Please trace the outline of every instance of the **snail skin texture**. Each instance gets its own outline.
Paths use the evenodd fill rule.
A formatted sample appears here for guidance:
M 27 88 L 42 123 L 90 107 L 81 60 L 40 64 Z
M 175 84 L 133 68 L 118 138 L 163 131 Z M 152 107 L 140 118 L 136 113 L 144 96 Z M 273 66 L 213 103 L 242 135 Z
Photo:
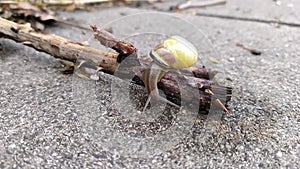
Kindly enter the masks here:
M 143 71 L 142 74 L 142 79 L 145 85 L 148 94 L 148 98 L 144 107 L 143 112 L 145 111 L 150 102 L 152 106 L 159 100 L 163 101 L 176 107 L 180 108 L 181 107 L 160 96 L 158 89 L 157 84 L 166 73 L 171 70 L 176 71 L 183 68 L 187 68 L 192 66 L 196 63 L 198 58 L 198 54 L 196 48 L 189 42 L 185 39 L 179 36 L 171 36 L 155 47 L 149 54 L 153 61 L 150 68 Z

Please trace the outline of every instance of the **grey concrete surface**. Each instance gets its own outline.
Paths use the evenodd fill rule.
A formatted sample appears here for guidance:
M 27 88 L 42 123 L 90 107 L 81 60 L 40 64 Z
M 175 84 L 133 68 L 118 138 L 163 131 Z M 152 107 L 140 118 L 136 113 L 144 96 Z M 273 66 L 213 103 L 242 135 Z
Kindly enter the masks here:
M 71 75 L 60 74 L 58 61 L 47 55 L 6 39 L 0 39 L 1 50 L 0 71 L 0 168 L 300 168 L 300 128 L 300 103 L 298 86 L 300 82 L 300 45 L 300 28 L 264 24 L 252 22 L 236 21 L 187 15 L 182 15 L 182 17 L 199 27 L 211 41 L 220 56 L 218 60 L 224 67 L 225 75 L 231 79 L 234 92 L 230 106 L 232 113 L 229 117 L 223 116 L 219 120 L 209 119 L 210 115 L 199 115 L 192 127 L 190 133 L 181 137 L 179 143 L 170 147 L 166 152 L 159 152 L 149 155 L 144 151 L 139 152 L 144 154 L 134 155 L 117 149 L 125 144 L 123 138 L 109 137 L 100 141 L 104 133 L 98 131 L 95 117 L 102 113 L 107 115 L 111 125 L 110 132 L 118 132 L 118 117 L 111 105 L 111 76 L 102 75 L 96 85 L 93 81 L 81 80 Z M 61 16 L 70 17 L 84 25 L 91 23 L 101 25 L 125 15 L 141 12 L 142 10 L 122 7 L 105 9 L 91 12 L 60 13 Z M 61 25 L 56 25 L 49 28 L 47 32 L 58 34 L 77 41 L 87 40 L 91 35 L 87 33 L 82 35 L 80 30 Z M 236 46 L 236 43 L 242 43 L 262 51 L 262 55 L 256 56 Z M 153 26 L 163 25 L 161 19 L 153 20 Z M 119 24 L 120 30 L 129 28 L 125 25 Z M 285 10 L 284 17 L 290 17 L 289 12 Z M 107 147 L 109 140 L 115 148 Z M 85 87 L 92 90 L 80 91 Z M 120 144 L 116 144 L 115 139 L 119 139 Z M 139 24 L 143 25 L 143 20 L 139 20 Z M 257 13 L 257 17 L 265 16 Z M 241 9 L 243 4 L 238 3 Z M 252 10 L 256 10 L 254 4 Z M 298 5 L 293 7 L 299 9 Z
M 212 6 L 203 8 L 192 8 L 186 11 L 195 11 L 201 13 L 210 14 L 214 14 L 228 16 L 248 18 L 271 20 L 290 22 L 300 24 L 299 14 L 299 10 L 300 2 L 296 0 L 288 0 L 284 1 L 278 0 L 269 1 L 251 0 L 247 0 L 243 1 L 239 0 L 227 0 L 225 5 Z M 160 10 L 169 10 L 169 7 L 173 5 L 173 6 L 184 1 L 177 0 L 173 1 L 166 1 L 162 4 L 155 5 L 156 8 Z

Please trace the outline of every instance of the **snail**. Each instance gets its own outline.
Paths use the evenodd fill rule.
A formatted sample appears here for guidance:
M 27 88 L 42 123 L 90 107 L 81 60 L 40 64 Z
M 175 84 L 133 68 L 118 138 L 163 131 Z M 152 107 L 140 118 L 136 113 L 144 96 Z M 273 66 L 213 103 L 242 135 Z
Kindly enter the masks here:
M 148 98 L 144 107 L 142 112 L 144 112 L 149 104 L 153 105 L 159 100 L 163 101 L 167 103 L 176 107 L 181 108 L 178 105 L 160 96 L 158 89 L 157 84 L 166 73 L 170 71 L 174 71 L 180 73 L 180 69 L 192 67 L 198 60 L 198 53 L 194 45 L 182 37 L 178 36 L 170 36 L 152 50 L 150 51 L 149 55 L 153 60 L 151 64 L 149 69 L 144 70 L 142 73 L 142 79 L 145 85 L 148 94 Z

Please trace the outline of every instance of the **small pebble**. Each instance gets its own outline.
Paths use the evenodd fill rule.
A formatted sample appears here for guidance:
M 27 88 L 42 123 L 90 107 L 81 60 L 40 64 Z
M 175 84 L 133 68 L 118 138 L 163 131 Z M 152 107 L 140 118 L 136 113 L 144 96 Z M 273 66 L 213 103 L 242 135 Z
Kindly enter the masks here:
M 276 158 L 278 159 L 282 157 L 282 155 L 283 155 L 281 151 L 278 151 L 276 154 Z
M 91 81 L 92 80 L 96 80 L 95 81 L 99 80 L 99 76 L 96 74 L 94 74 L 90 76 Z
M 236 60 L 235 59 L 234 57 L 230 57 L 229 60 L 230 61 L 232 62 Z

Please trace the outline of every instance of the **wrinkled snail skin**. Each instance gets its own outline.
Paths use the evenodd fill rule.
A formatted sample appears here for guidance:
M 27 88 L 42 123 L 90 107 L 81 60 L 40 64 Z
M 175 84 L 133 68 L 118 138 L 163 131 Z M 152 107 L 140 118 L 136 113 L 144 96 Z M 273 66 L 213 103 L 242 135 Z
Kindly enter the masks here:
M 159 82 L 161 78 L 165 75 L 166 72 L 165 72 L 160 69 L 154 68 L 153 67 L 149 69 L 143 71 L 143 79 L 147 93 L 150 96 L 152 96 L 152 100 L 155 101 L 159 100 L 158 99 L 156 94 L 158 94 L 157 82 Z
M 178 71 L 179 69 L 191 67 L 196 63 L 198 58 L 198 54 L 196 48 L 189 42 L 183 38 L 179 36 L 171 36 L 163 42 L 155 47 L 149 54 L 153 61 L 149 69 L 142 71 L 142 79 L 145 85 L 148 94 L 148 98 L 144 107 L 143 112 L 145 111 L 150 102 L 152 107 L 158 100 L 160 100 L 176 107 L 180 108 L 181 107 L 172 102 L 160 96 L 158 89 L 157 84 L 165 74 L 169 71 Z
M 146 109 L 150 102 L 151 106 L 153 106 L 160 100 L 169 104 L 176 107 L 180 108 L 181 107 L 172 102 L 164 98 L 159 95 L 159 91 L 157 85 L 157 84 L 160 80 L 167 72 L 161 70 L 156 68 L 158 67 L 154 66 L 149 69 L 143 71 L 143 76 L 142 74 L 144 85 L 145 83 L 146 91 L 147 89 L 148 98 L 145 105 L 143 109 L 143 111 L 144 113 Z

